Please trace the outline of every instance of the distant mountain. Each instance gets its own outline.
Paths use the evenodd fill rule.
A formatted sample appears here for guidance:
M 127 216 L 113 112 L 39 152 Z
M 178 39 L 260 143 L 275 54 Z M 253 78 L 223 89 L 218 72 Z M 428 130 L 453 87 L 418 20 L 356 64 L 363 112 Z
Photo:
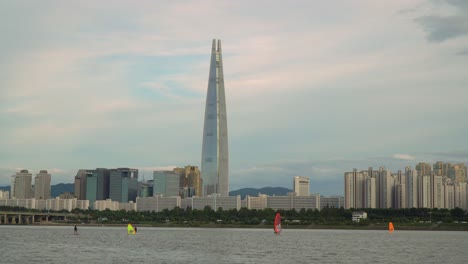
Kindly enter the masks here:
M 256 196 L 260 193 L 265 194 L 271 196 L 275 195 L 278 196 L 283 196 L 287 195 L 288 192 L 292 192 L 292 190 L 282 187 L 264 187 L 259 189 L 253 188 L 245 188 L 229 192 L 229 196 L 234 196 L 241 195 L 241 199 L 244 199 L 246 195 L 252 196 Z
M 288 193 L 293 191 L 289 189 L 282 187 L 264 187 L 262 188 L 244 188 L 236 190 L 229 192 L 229 196 L 235 196 L 240 195 L 241 199 L 245 199 L 246 195 L 252 196 L 256 196 L 260 193 L 265 194 L 271 196 L 284 196 Z M 65 192 L 72 193 L 74 192 L 74 183 L 59 183 L 59 184 L 51 186 L 51 196 L 56 197 Z M 0 190 L 10 191 L 10 186 L 4 186 L 0 188 Z
M 67 192 L 70 193 L 74 193 L 74 183 L 59 183 L 59 184 L 51 186 L 51 195 L 52 197 L 56 197 L 63 193 Z
M 72 193 L 74 192 L 74 184 L 72 183 L 59 183 L 59 184 L 51 186 L 51 196 L 54 198 L 65 192 Z M 0 186 L 0 190 L 9 191 L 10 191 L 10 186 L 2 186 L 1 188 Z

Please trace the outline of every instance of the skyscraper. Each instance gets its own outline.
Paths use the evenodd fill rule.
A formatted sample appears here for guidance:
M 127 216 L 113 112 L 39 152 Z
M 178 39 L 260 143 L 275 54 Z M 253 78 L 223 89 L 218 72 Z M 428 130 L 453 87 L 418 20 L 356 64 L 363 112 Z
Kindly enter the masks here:
M 27 171 L 29 170 L 20 170 L 22 171 L 16 173 L 14 185 L 14 197 L 17 199 L 28 199 L 32 198 L 32 174 Z
M 40 199 L 44 199 L 44 200 L 52 198 L 51 197 L 51 174 L 48 173 L 47 170 L 39 170 L 41 171 L 37 174 L 36 175 L 35 180 L 34 197 L 36 200 Z
M 229 159 L 228 158 L 228 138 L 225 95 L 222 58 L 221 41 L 214 39 L 212 45 L 212 49 L 205 111 L 202 151 L 201 173 L 203 184 L 203 195 L 209 195 L 214 193 L 218 193 L 222 196 L 228 196 L 229 187 L 228 176 Z
M 154 179 L 153 184 L 153 195 L 174 196 L 178 196 L 179 194 L 180 179 L 182 174 L 180 171 L 175 170 L 173 171 L 154 171 L 153 174 Z
M 109 198 L 113 201 L 124 203 L 131 201 L 135 202 L 136 201 L 138 185 L 138 169 L 124 168 L 120 168 L 116 169 L 111 169 L 109 179 Z

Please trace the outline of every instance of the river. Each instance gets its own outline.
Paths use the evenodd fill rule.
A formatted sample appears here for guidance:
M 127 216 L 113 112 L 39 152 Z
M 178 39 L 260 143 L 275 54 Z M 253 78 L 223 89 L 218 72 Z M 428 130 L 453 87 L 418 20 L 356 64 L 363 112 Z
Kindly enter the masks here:
M 396 231 L 391 235 L 387 231 L 369 230 L 340 230 L 284 229 L 280 235 L 276 235 L 270 229 L 198 228 L 163 228 L 139 227 L 137 235 L 127 235 L 125 227 L 92 227 L 78 226 L 78 235 L 73 235 L 73 226 L 24 226 L 2 225 L 0 229 L 0 263 L 186 263 L 320 263 L 465 263 L 468 259 L 468 232 L 450 231 Z

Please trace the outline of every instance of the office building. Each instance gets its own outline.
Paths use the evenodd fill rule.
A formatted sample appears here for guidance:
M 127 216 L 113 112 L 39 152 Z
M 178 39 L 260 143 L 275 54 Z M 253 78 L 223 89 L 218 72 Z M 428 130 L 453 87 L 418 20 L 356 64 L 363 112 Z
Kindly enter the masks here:
M 226 105 L 221 44 L 221 40 L 213 40 L 207 94 L 204 120 L 204 124 L 202 148 L 201 173 L 203 184 L 203 195 L 208 195 L 218 193 L 222 196 L 229 196 L 229 174 L 228 169 L 229 165 L 228 148 L 228 137 Z
M 120 168 L 116 169 L 109 169 L 109 197 L 112 201 L 116 201 L 120 203 L 127 203 L 130 201 L 136 201 L 138 190 L 138 169 L 124 168 Z
M 293 191 L 295 192 L 296 196 L 309 196 L 309 192 L 310 188 L 309 183 L 309 178 L 307 177 L 295 176 L 293 180 Z
M 179 196 L 180 190 L 180 181 L 181 177 L 184 173 L 179 170 L 174 171 L 153 171 L 153 195 L 172 196 Z
M 180 174 L 180 180 L 179 184 L 181 192 L 187 195 L 183 197 L 202 196 L 203 194 L 201 174 L 197 166 L 188 165 L 183 168 L 175 168 L 174 171 Z
M 82 200 L 86 199 L 86 180 L 88 171 L 84 169 L 80 169 L 77 173 L 74 180 L 74 192 L 75 196 L 78 200 Z

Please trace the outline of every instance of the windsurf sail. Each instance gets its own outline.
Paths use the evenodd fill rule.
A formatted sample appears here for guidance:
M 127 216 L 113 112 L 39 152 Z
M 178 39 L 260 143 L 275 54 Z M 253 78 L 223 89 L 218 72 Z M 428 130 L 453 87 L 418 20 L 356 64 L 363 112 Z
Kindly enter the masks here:
M 281 232 L 281 217 L 279 213 L 276 213 L 274 221 L 274 231 L 277 235 L 278 234 Z
M 127 227 L 128 234 L 135 234 L 135 231 L 133 226 L 129 223 Z
M 388 227 L 389 233 L 392 233 L 394 231 L 394 227 L 392 222 L 389 222 L 389 226 Z

